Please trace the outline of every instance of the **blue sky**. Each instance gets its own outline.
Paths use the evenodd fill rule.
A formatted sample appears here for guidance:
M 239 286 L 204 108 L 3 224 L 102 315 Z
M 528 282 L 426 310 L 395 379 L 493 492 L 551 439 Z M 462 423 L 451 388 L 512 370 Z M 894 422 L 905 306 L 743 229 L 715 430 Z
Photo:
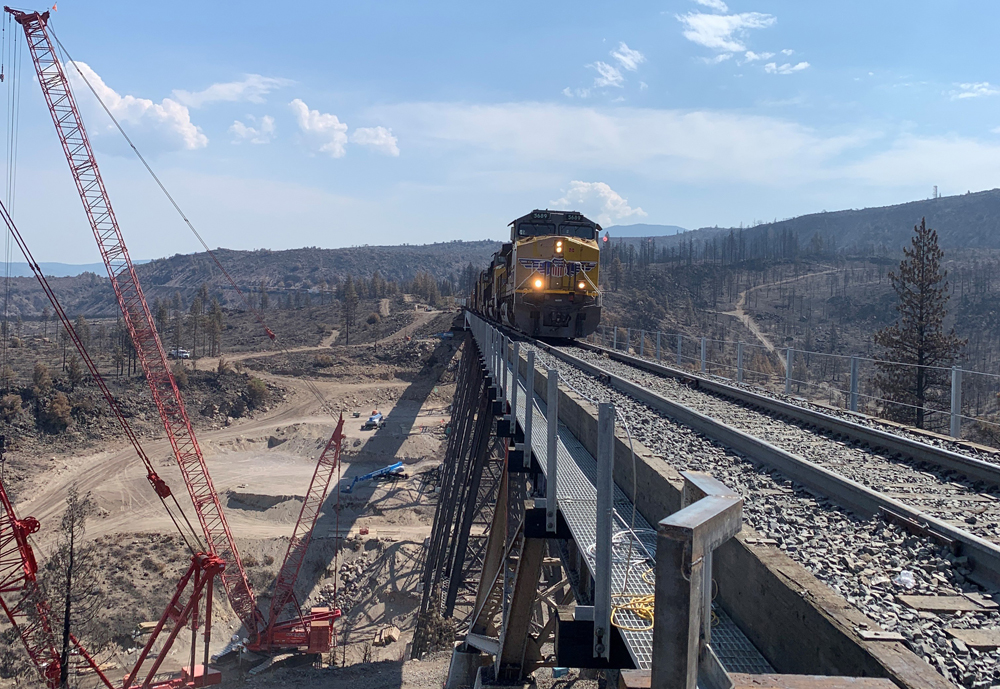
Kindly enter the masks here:
M 1000 82 L 991 28 L 1000 25 L 1000 4 L 983 2 L 812 2 L 692 0 L 664 2 L 308 3 L 289 9 L 273 3 L 129 3 L 60 1 L 52 27 L 212 245 L 244 249 L 408 243 L 504 237 L 506 223 L 534 207 L 572 206 L 607 224 L 651 223 L 728 226 L 825 210 L 892 204 L 929 196 L 935 183 L 945 195 L 1000 186 Z M 84 263 L 98 258 L 38 88 L 25 62 L 20 101 L 14 214 L 39 260 Z M 145 258 L 196 251 L 196 243 L 75 76 L 79 101 L 131 252 Z M 8 102 L 12 71 L 8 60 L 0 97 Z

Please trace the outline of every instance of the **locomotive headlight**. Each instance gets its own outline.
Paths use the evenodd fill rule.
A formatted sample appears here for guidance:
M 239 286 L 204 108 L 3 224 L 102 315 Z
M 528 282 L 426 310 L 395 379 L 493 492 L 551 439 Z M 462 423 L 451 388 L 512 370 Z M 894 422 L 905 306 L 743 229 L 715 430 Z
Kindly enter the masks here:
M 534 281 L 534 285 L 536 289 L 541 289 L 543 285 L 543 281 L 539 278 Z
M 582 281 L 578 283 L 578 289 L 583 290 L 585 289 L 586 285 L 586 283 Z
M 563 242 L 560 240 L 556 242 L 555 252 L 560 253 L 563 251 Z

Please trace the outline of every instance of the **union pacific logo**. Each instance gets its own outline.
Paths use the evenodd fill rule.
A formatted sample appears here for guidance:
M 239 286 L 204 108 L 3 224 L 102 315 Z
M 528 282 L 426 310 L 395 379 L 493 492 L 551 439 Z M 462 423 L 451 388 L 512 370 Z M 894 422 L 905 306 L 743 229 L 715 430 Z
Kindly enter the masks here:
M 541 274 L 554 277 L 573 276 L 581 272 L 588 272 L 592 270 L 597 266 L 597 262 L 587 262 L 567 261 L 561 258 L 547 259 L 523 259 L 518 259 L 521 266 L 527 269 L 535 271 Z

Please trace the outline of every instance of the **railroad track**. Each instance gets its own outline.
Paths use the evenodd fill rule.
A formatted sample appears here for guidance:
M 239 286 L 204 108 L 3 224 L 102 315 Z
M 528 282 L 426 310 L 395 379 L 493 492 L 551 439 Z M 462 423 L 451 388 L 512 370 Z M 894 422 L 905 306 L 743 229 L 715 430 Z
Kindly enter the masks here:
M 745 495 L 745 519 L 768 543 L 778 546 L 887 630 L 901 633 L 912 648 L 949 679 L 971 686 L 988 686 L 1000 677 L 1000 653 L 971 651 L 951 639 L 945 629 L 986 629 L 1000 626 L 1000 617 L 991 601 L 976 597 L 1000 587 L 1000 465 L 769 398 L 663 367 L 615 352 L 608 359 L 598 347 L 557 347 L 535 342 L 541 365 L 558 367 L 563 380 L 593 399 L 613 401 L 629 420 L 632 434 L 676 468 L 707 471 Z M 980 609 L 945 617 L 915 610 L 895 599 L 898 594 L 967 596 L 985 602 Z M 916 585 L 910 590 L 892 582 L 903 570 L 912 572 Z

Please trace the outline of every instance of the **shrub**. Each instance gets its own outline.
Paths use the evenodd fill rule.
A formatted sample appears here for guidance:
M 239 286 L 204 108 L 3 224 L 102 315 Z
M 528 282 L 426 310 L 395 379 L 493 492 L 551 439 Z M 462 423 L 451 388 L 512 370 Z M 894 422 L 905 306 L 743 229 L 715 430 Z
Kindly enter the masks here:
M 314 362 L 315 366 L 323 368 L 332 366 L 334 362 L 331 356 L 326 354 L 321 354 L 316 356 Z
M 217 374 L 221 375 L 227 373 L 231 370 L 231 366 L 224 356 L 220 356 L 217 367 Z
M 58 432 L 64 430 L 70 423 L 72 419 L 71 414 L 72 410 L 67 396 L 61 392 L 57 392 L 47 403 L 41 414 L 41 419 L 46 426 L 50 429 Z
M 251 409 L 255 409 L 263 405 L 266 399 L 268 390 L 266 384 L 261 380 L 257 378 L 252 378 L 247 385 L 247 396 L 248 404 Z
M 78 358 L 75 355 L 70 358 L 67 370 L 67 376 L 72 387 L 75 387 L 83 382 L 84 378 L 84 374 Z
M 188 376 L 185 366 L 180 362 L 176 362 L 172 368 L 172 373 L 178 388 L 183 389 L 188 385 Z
M 33 381 L 35 386 L 42 396 L 52 389 L 52 380 L 47 367 L 42 362 L 36 362 L 33 371 Z
M 17 416 L 21 409 L 22 399 L 19 394 L 11 393 L 3 396 L 0 400 L 0 417 L 5 421 L 11 421 Z
M 371 312 L 367 318 L 367 323 L 371 325 L 377 324 L 381 319 L 377 312 Z

